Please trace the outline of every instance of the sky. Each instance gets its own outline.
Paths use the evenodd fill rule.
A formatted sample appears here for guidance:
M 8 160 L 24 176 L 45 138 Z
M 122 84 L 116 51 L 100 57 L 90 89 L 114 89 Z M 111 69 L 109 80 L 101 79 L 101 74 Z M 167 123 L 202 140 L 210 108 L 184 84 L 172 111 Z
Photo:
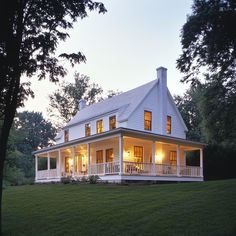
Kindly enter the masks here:
M 67 69 L 69 74 L 63 79 L 71 83 L 73 80 L 73 76 L 75 72 L 89 76 L 92 82 L 99 84 L 105 91 L 110 90 L 118 90 L 124 92 L 156 79 L 156 68 L 162 66 L 167 68 L 167 81 L 168 87 L 172 95 L 178 94 L 182 95 L 188 86 L 180 82 L 183 75 L 176 69 L 176 61 L 181 53 L 181 40 L 180 35 L 182 27 L 186 21 L 187 15 L 191 13 L 192 0 L 101 0 L 108 11 L 103 15 L 96 12 L 90 12 L 88 17 L 78 21 L 69 32 L 70 38 L 59 44 L 57 54 L 65 52 L 70 53 L 80 51 L 84 53 L 87 59 L 87 63 L 78 65 L 72 68 L 66 62 L 64 65 Z M 48 117 L 47 110 L 49 102 L 48 96 L 59 86 L 47 81 L 37 81 L 36 76 L 30 79 L 32 85 L 31 87 L 35 93 L 35 98 L 27 101 L 23 110 L 38 111 L 42 112 L 45 117 Z

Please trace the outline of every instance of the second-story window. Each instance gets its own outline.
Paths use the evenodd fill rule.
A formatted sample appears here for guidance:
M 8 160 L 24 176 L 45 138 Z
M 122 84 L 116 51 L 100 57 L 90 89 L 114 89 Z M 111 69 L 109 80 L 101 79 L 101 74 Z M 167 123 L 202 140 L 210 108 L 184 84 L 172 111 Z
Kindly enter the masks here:
M 166 128 L 166 132 L 167 134 L 171 134 L 171 125 L 172 127 L 171 120 L 171 116 L 167 116 Z
M 85 124 L 85 136 L 90 136 L 91 134 L 91 127 L 90 123 L 86 123 L 88 124 Z
M 69 130 L 64 130 L 64 142 L 68 142 L 69 140 Z
M 144 111 L 144 129 L 146 130 L 150 130 L 151 132 L 152 128 L 152 112 L 148 111 Z
M 109 130 L 115 129 L 116 127 L 116 116 L 113 116 L 109 117 Z
M 97 130 L 97 133 L 102 133 L 104 131 L 103 126 L 103 120 L 98 120 L 97 123 L 97 128 L 96 126 Z

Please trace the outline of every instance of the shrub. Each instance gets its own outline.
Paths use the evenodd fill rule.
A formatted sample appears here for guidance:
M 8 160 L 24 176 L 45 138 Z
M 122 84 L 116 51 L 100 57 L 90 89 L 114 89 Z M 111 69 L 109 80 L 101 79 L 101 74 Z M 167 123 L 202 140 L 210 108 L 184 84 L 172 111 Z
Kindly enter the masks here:
M 97 175 L 92 175 L 88 177 L 88 180 L 90 184 L 95 184 L 99 181 L 97 180 L 100 180 L 100 177 Z
M 89 179 L 85 176 L 84 175 L 81 179 L 81 182 L 87 182 L 88 180 Z
M 61 182 L 64 184 L 68 184 L 71 183 L 72 179 L 71 180 L 71 176 L 66 176 L 61 178 Z

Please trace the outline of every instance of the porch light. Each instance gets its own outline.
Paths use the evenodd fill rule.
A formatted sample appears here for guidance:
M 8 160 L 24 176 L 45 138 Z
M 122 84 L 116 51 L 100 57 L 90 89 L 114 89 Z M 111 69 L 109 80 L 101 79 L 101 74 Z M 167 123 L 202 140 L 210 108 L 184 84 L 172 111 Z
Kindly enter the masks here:
M 158 163 L 162 163 L 162 162 L 164 155 L 162 152 L 158 152 L 155 156 L 155 162 Z
M 124 151 L 124 154 L 123 155 L 125 159 L 129 159 L 130 155 L 130 151 Z

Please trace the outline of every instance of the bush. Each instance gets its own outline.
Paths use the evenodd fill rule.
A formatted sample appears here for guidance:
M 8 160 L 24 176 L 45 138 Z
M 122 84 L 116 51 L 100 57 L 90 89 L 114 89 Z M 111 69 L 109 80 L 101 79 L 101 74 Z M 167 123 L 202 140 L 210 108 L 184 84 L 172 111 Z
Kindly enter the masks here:
M 97 175 L 92 175 L 88 177 L 88 180 L 90 184 L 95 184 L 99 181 L 97 180 L 100 180 L 100 177 Z
M 87 182 L 88 180 L 89 179 L 85 176 L 83 176 L 80 181 L 83 182 Z
M 23 171 L 18 168 L 14 167 L 16 166 L 10 167 L 7 165 L 6 164 L 5 170 L 5 174 L 4 179 L 5 185 L 10 185 L 15 186 L 20 185 L 27 184 L 27 179 L 26 179 L 24 174 Z
M 72 180 L 71 176 L 66 176 L 61 178 L 61 182 L 64 184 L 68 184 L 72 182 Z

